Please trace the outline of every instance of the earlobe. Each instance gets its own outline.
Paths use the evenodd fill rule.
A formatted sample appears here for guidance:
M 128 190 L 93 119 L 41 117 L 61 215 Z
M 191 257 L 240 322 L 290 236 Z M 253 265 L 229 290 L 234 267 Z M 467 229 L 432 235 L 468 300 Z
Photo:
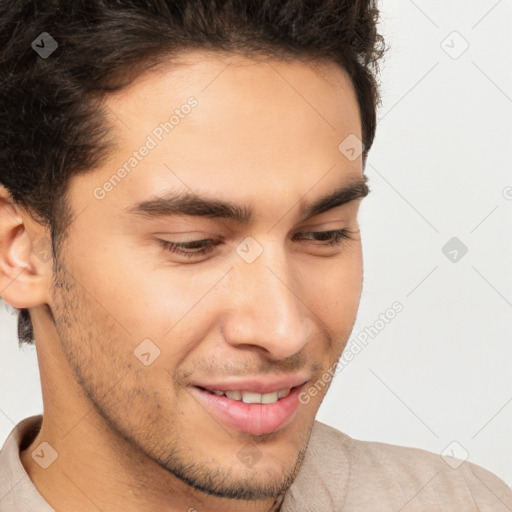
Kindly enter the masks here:
M 31 308 L 48 302 L 49 285 L 52 269 L 52 260 L 51 245 L 44 227 L 38 224 L 18 205 L 14 203 L 10 194 L 4 186 L 0 185 L 0 295 L 7 303 L 16 308 Z

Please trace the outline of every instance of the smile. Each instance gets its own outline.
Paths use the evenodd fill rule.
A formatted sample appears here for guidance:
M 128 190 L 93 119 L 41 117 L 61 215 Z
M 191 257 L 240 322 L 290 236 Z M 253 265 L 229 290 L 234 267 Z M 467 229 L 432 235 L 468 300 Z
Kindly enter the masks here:
M 205 390 L 217 396 L 225 396 L 232 400 L 241 401 L 247 404 L 272 404 L 283 398 L 287 397 L 290 394 L 291 388 L 287 388 L 275 392 L 265 393 L 263 394 L 250 391 L 235 391 Z
M 197 385 L 189 387 L 190 392 L 214 420 L 238 431 L 253 435 L 261 435 L 268 434 L 282 430 L 292 423 L 298 412 L 300 403 L 298 396 L 307 383 L 298 386 L 283 388 L 273 391 L 262 393 L 240 389 L 225 390 L 209 389 Z

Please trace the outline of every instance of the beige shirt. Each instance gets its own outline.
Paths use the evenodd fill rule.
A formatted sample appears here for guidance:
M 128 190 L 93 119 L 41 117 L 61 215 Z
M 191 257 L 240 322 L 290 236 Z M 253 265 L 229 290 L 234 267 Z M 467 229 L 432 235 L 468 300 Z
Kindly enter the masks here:
M 512 512 L 512 491 L 498 477 L 476 465 L 464 461 L 456 469 L 453 459 L 450 465 L 438 455 L 417 449 L 396 446 L 380 443 L 355 440 L 331 427 L 316 421 L 311 436 L 306 456 L 295 481 L 286 493 L 280 512 L 449 512 Z M 28 418 L 18 423 L 8 437 L 0 454 L 0 512 L 54 512 L 35 487 L 21 463 L 19 452 L 28 445 L 38 432 L 42 419 L 41 415 Z

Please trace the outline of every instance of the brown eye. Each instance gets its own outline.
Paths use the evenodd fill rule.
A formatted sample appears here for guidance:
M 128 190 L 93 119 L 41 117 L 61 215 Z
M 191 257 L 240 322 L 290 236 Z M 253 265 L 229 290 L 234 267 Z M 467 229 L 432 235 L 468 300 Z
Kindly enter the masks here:
M 188 242 L 175 242 L 159 239 L 158 242 L 166 251 L 184 256 L 190 258 L 197 256 L 203 256 L 213 251 L 214 247 L 220 244 L 220 242 L 216 242 L 212 239 L 196 240 Z
M 346 239 L 352 239 L 350 232 L 346 229 L 342 229 L 338 230 L 333 230 L 320 232 L 300 233 L 294 236 L 294 240 L 298 237 L 308 239 L 312 239 L 303 235 L 310 235 L 314 236 L 313 241 L 328 242 L 320 244 L 314 244 L 317 245 L 332 246 L 341 244 L 342 241 Z

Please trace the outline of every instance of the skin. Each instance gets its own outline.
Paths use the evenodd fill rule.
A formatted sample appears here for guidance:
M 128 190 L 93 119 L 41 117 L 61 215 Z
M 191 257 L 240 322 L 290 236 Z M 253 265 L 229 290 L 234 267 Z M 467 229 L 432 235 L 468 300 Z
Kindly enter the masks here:
M 256 60 L 238 56 L 192 52 L 183 55 L 179 63 L 156 68 L 142 75 L 127 88 L 105 99 L 120 145 L 103 167 L 73 178 L 67 196 L 75 216 L 57 262 L 40 260 L 34 249 L 36 242 L 50 233 L 11 201 L 5 188 L 0 188 L 0 288 L 3 298 L 13 306 L 31 308 L 45 406 L 41 431 L 21 455 L 22 463 L 41 494 L 55 510 L 187 511 L 267 511 L 276 509 L 300 468 L 317 411 L 329 385 L 299 409 L 291 424 L 270 435 L 250 436 L 218 422 L 191 394 L 187 386 L 194 380 L 240 376 L 265 377 L 306 373 L 313 383 L 338 360 L 354 326 L 361 293 L 363 274 L 361 242 L 357 217 L 360 199 L 300 222 L 298 201 L 314 201 L 348 180 L 362 176 L 362 157 L 349 161 L 337 147 L 350 133 L 362 136 L 356 97 L 346 73 L 334 64 Z M 254 222 L 243 227 L 229 221 L 190 216 L 147 219 L 126 214 L 126 206 L 170 190 L 196 193 L 253 207 Z M 151 132 L 192 95 L 199 103 L 103 200 L 95 199 L 93 189 L 104 184 Z M 157 238 L 179 242 L 221 237 L 224 242 L 208 255 L 191 259 L 164 251 Z M 312 240 L 291 240 L 294 234 L 350 228 L 353 238 L 330 248 Z M 262 254 L 250 265 L 235 252 L 236 247 L 250 235 L 264 248 Z M 146 367 L 134 355 L 135 348 L 148 337 L 161 351 L 152 364 Z M 58 452 L 58 458 L 45 470 L 30 455 L 44 440 Z M 256 446 L 262 458 L 250 469 L 236 455 L 250 442 Z

